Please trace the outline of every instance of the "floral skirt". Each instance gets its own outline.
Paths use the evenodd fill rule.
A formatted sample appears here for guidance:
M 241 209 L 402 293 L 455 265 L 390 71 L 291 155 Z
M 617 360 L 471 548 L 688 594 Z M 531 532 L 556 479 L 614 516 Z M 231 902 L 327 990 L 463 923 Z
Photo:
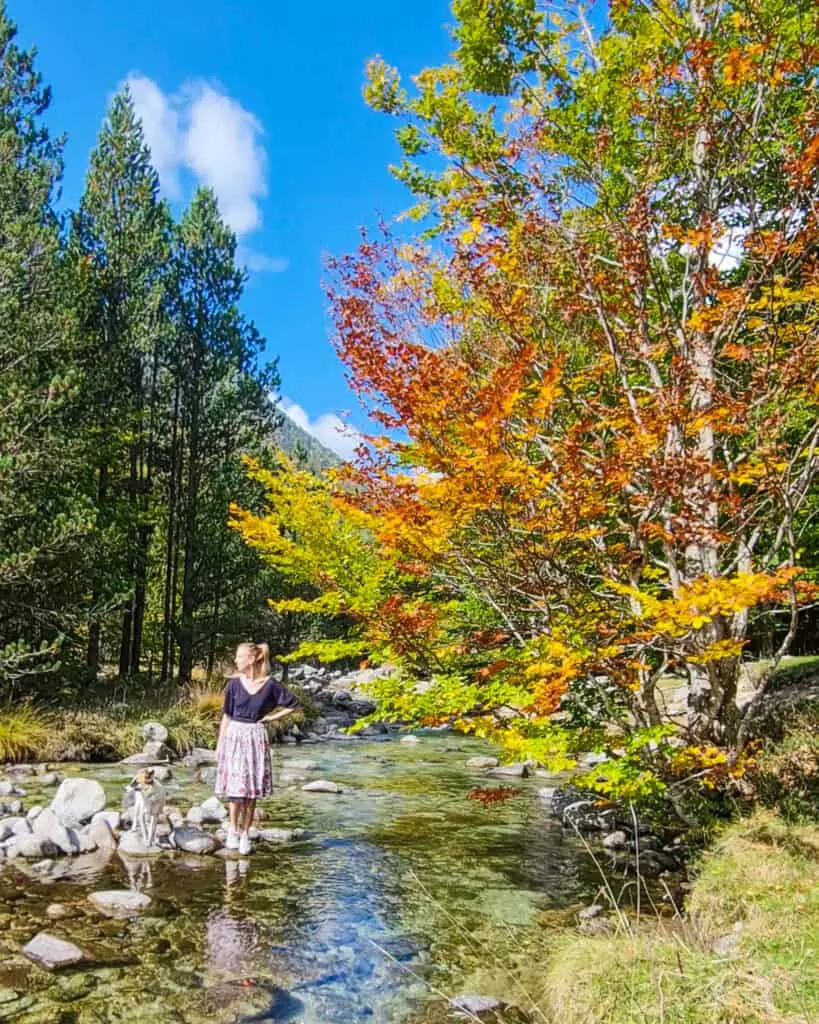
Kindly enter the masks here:
M 230 720 L 227 724 L 217 751 L 216 794 L 222 797 L 239 799 L 263 797 L 272 794 L 272 775 L 269 744 L 265 725 L 261 723 L 249 723 Z

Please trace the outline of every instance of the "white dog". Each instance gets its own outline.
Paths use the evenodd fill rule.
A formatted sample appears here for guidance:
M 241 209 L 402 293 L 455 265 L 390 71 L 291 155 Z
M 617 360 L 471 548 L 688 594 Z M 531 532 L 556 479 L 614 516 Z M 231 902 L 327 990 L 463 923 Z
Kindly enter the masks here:
M 154 779 L 154 768 L 144 768 L 139 771 L 128 787 L 128 791 L 133 793 L 132 813 L 133 815 L 131 831 L 138 832 L 144 843 L 149 847 L 153 844 L 158 817 L 164 810 L 167 795 L 164 787 Z

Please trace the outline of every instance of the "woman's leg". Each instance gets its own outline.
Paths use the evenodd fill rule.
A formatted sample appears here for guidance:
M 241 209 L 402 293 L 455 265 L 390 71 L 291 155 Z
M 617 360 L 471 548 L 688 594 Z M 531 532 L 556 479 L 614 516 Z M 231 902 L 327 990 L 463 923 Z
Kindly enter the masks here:
M 230 830 L 235 833 L 239 833 L 241 829 L 240 813 L 244 805 L 244 800 L 232 799 L 229 802 L 229 808 Z
M 256 798 L 249 798 L 244 803 L 244 813 L 242 831 L 246 831 L 253 825 L 256 802 Z

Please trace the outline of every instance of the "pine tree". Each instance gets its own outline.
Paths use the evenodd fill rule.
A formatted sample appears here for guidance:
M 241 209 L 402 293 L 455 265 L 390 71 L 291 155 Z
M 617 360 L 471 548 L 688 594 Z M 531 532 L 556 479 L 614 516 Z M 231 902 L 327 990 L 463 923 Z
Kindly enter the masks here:
M 167 262 L 170 216 L 159 196 L 159 182 L 128 90 L 115 95 L 90 162 L 85 191 L 74 219 L 71 251 L 76 261 L 82 340 L 83 391 L 97 521 L 93 563 L 90 567 L 92 603 L 87 656 L 89 668 L 97 670 L 100 654 L 101 626 L 106 609 L 119 618 L 119 674 L 125 675 L 139 671 L 145 608 L 148 548 L 154 523 L 152 497 L 161 419 L 160 397 L 164 275 Z
M 15 43 L 16 29 L 0 0 L 0 679 L 7 685 L 18 677 L 44 669 L 65 635 L 72 633 L 76 624 L 77 601 L 75 565 L 90 522 L 77 484 L 75 440 L 65 426 L 76 382 L 70 363 L 72 327 L 66 307 L 61 269 L 59 224 L 53 206 L 62 170 L 62 140 L 51 138 L 43 121 L 51 96 L 34 66 L 35 52 L 21 50 Z
M 175 232 L 170 308 L 174 335 L 174 348 L 170 363 L 174 384 L 171 425 L 172 448 L 169 466 L 164 608 L 163 679 L 173 675 L 175 638 L 179 651 L 178 678 L 187 683 L 197 656 L 213 662 L 224 604 L 225 584 L 235 570 L 247 572 L 246 555 L 226 530 L 229 503 L 241 478 L 239 454 L 258 450 L 271 435 L 276 418 L 269 394 L 279 382 L 274 368 L 259 369 L 256 359 L 264 344 L 253 325 L 237 309 L 246 277 L 236 264 L 236 239 L 220 218 L 215 196 L 209 189 L 199 189 Z

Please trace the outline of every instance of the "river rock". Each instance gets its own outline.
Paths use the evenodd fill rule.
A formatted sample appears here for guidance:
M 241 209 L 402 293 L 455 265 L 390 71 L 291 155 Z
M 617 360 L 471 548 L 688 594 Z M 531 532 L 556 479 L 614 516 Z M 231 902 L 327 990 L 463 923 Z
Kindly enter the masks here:
M 342 788 L 334 782 L 327 780 L 316 780 L 306 784 L 301 787 L 302 791 L 307 792 L 332 793 L 337 794 L 342 792 Z
M 157 741 L 164 744 L 168 739 L 169 734 L 167 728 L 161 723 L 154 721 L 150 721 L 143 724 L 141 730 L 142 737 L 144 741 Z
M 35 805 L 30 808 L 26 814 L 26 818 L 31 824 L 43 810 L 43 805 Z
M 220 823 L 228 817 L 228 810 L 221 802 L 218 797 L 214 796 L 205 800 L 200 806 L 200 810 L 202 814 L 201 821 L 207 823 Z
M 495 997 L 467 994 L 457 996 L 453 999 L 451 1004 L 454 1009 L 473 1016 L 478 1016 L 483 1013 L 489 1013 L 502 1009 L 502 1003 Z
M 467 760 L 465 767 L 477 769 L 486 769 L 498 767 L 499 763 L 498 759 L 496 757 L 486 756 L 477 756 Z
M 34 836 L 42 840 L 51 842 L 62 854 L 67 855 L 82 851 L 78 850 L 68 829 L 63 824 L 52 808 L 45 808 L 37 815 L 32 824 L 32 831 Z
M 27 818 L 16 816 L 0 819 L 0 842 L 4 842 L 14 836 L 18 836 L 30 834 L 31 830 L 31 826 Z
M 46 838 L 29 834 L 24 834 L 15 837 L 6 844 L 6 854 L 9 859 L 20 857 L 27 859 L 53 858 L 59 856 L 63 853 L 62 849 Z
M 173 755 L 172 751 L 164 742 L 157 740 L 148 740 L 144 745 L 142 753 L 147 756 L 152 757 L 158 762 L 166 761 L 171 759 Z
M 185 852 L 204 855 L 211 853 L 216 849 L 218 844 L 216 839 L 208 833 L 196 828 L 183 826 L 174 828 L 170 835 L 171 844 L 176 848 Z
M 212 765 L 216 763 L 216 751 L 203 748 L 195 748 L 183 758 L 181 763 L 186 767 L 199 768 L 205 765 Z
M 112 830 L 107 820 L 96 816 L 91 823 L 82 831 L 82 835 L 86 842 L 93 849 L 113 850 L 117 844 Z
M 133 916 L 148 907 L 152 901 L 148 895 L 134 890 L 109 890 L 89 893 L 89 900 L 100 910 L 108 916 L 115 917 L 128 917 Z
M 290 759 L 286 761 L 284 766 L 285 770 L 308 772 L 320 770 L 320 764 L 316 761 L 308 759 Z
M 103 787 L 96 780 L 76 778 L 63 779 L 51 804 L 51 808 L 65 827 L 76 827 L 90 821 L 93 815 L 105 808 L 106 799 Z
M 200 769 L 198 773 L 198 779 L 201 784 L 208 786 L 214 786 L 216 781 L 216 776 L 217 770 L 215 766 L 207 766 Z
M 529 773 L 529 769 L 526 763 L 521 762 L 504 765 L 500 765 L 489 770 L 489 774 L 493 776 L 523 778 L 527 777 Z
M 40 784 L 44 787 L 50 787 L 58 785 L 61 780 L 59 775 L 54 772 L 47 772 L 39 777 Z
M 65 967 L 79 962 L 84 959 L 84 954 L 76 945 L 56 937 L 46 932 L 40 932 L 23 948 L 22 952 L 26 957 L 49 970 Z
M 154 845 L 148 846 L 138 832 L 130 831 L 121 835 L 118 848 L 120 853 L 126 856 L 137 857 L 147 857 L 154 856 L 161 853 L 161 849 Z
M 165 758 L 156 758 L 153 754 L 142 751 L 129 756 L 122 759 L 121 764 L 134 767 L 147 766 L 157 766 L 165 763 Z
M 73 912 L 71 908 L 61 903 L 52 903 L 45 909 L 46 917 L 52 920 L 58 920 L 66 918 L 72 915 Z
M 553 800 L 555 795 L 558 791 L 557 787 L 543 787 L 538 790 L 538 798 L 544 803 L 551 806 Z
M 159 765 L 155 767 L 154 776 L 155 781 L 162 783 L 172 780 L 173 776 L 173 770 L 167 765 Z
M 188 810 L 185 817 L 187 822 L 193 825 L 198 825 L 202 824 L 205 818 L 205 814 L 200 806 L 194 806 Z
M 603 837 L 602 842 L 603 846 L 607 849 L 619 849 L 625 847 L 628 842 L 628 837 L 624 830 L 616 830 Z
M 0 797 L 5 797 L 13 795 L 14 791 L 14 786 L 9 780 L 3 779 L 0 782 Z
M 114 810 L 100 811 L 91 818 L 91 826 L 100 821 L 104 821 L 108 826 L 111 831 L 119 829 L 121 821 L 121 816 L 119 812 Z
M 592 904 L 579 911 L 577 915 L 578 919 L 582 921 L 590 920 L 599 916 L 603 913 L 604 909 L 600 904 Z
M 259 837 L 262 841 L 273 844 L 284 844 L 305 838 L 307 834 L 306 830 L 298 828 L 293 829 L 273 828 L 267 828 L 259 831 Z

